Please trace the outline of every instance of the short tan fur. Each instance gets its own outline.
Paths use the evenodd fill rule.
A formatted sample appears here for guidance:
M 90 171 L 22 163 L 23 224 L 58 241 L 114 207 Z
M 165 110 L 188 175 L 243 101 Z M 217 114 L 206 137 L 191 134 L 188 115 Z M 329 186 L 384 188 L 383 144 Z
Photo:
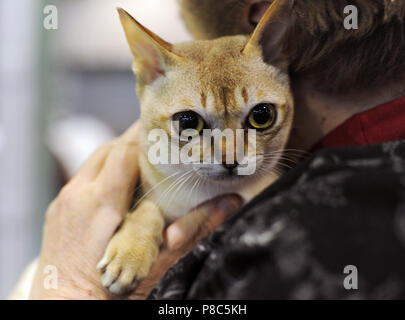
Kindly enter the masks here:
M 157 254 L 162 241 L 162 234 L 165 224 L 187 213 L 190 209 L 207 200 L 226 193 L 238 193 L 246 202 L 252 198 L 277 179 L 280 173 L 277 166 L 290 133 L 293 116 L 293 101 L 287 72 L 288 60 L 281 49 L 289 35 L 289 17 L 294 1 L 290 0 L 280 0 L 273 3 L 251 37 L 241 35 L 206 41 L 195 41 L 173 45 L 168 43 L 143 26 L 122 9 L 117 9 L 134 59 L 133 69 L 137 79 L 137 91 L 141 104 L 141 126 L 139 140 L 142 149 L 139 155 L 144 195 L 134 212 L 130 213 L 120 229 L 109 243 L 105 255 L 97 267 L 103 272 L 102 282 L 112 293 L 121 294 L 135 287 L 147 274 Z M 204 167 L 184 164 L 152 165 L 148 159 L 148 152 L 151 146 L 147 135 L 154 129 L 164 129 L 168 135 L 172 135 L 173 117 L 178 113 L 191 111 L 199 115 L 210 129 L 246 129 L 246 120 L 254 107 L 261 104 L 273 105 L 277 114 L 272 126 L 257 133 L 256 149 L 246 156 L 255 159 L 257 168 L 253 175 L 226 179 L 218 179 L 226 170 L 222 165 L 214 164 Z M 263 55 L 272 52 L 270 60 L 264 62 Z M 198 146 L 201 155 L 205 147 Z M 245 148 L 250 143 L 245 138 Z M 262 42 L 264 34 L 266 39 L 266 43 Z

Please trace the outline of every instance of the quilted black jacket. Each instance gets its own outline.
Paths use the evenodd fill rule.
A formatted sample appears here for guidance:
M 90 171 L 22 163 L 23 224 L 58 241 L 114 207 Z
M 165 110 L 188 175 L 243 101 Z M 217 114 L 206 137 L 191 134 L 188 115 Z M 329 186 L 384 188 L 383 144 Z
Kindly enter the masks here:
M 327 149 L 315 154 L 280 179 L 228 220 L 208 238 L 169 270 L 151 294 L 149 299 L 356 299 L 405 298 L 405 142 L 388 142 L 380 145 Z

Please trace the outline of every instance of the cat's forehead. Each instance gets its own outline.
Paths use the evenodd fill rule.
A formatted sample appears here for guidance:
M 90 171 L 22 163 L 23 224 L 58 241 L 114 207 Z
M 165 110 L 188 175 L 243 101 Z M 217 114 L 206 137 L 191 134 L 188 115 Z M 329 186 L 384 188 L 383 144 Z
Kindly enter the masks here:
M 196 63 L 200 63 L 215 58 L 220 58 L 224 56 L 228 56 L 228 57 L 240 55 L 240 54 L 247 42 L 248 37 L 243 35 L 237 36 L 229 36 L 216 39 L 212 40 L 199 40 L 175 44 L 173 50 L 181 56 L 187 59 L 195 61 Z
M 263 62 L 260 55 L 252 57 L 247 57 L 241 54 L 248 40 L 248 36 L 235 36 L 225 37 L 213 40 L 203 41 L 194 41 L 175 45 L 174 49 L 176 53 L 182 57 L 183 65 L 180 64 L 180 70 L 184 72 L 188 78 L 194 78 L 202 87 L 225 88 L 232 90 L 236 86 L 248 82 L 252 82 L 254 75 L 258 76 L 260 72 L 269 76 L 269 66 Z
M 184 43 L 176 45 L 174 49 L 179 55 L 183 57 L 185 64 L 193 68 L 201 74 L 201 76 L 208 76 L 212 78 L 216 75 L 222 75 L 233 74 L 234 77 L 240 71 L 242 59 L 243 58 L 241 53 L 247 41 L 247 36 L 233 36 L 231 37 L 225 37 L 213 40 L 203 41 L 196 41 Z
M 183 82 L 186 77 L 188 85 L 197 86 L 202 96 L 201 100 L 205 101 L 207 97 L 212 96 L 219 101 L 223 101 L 223 104 L 228 104 L 233 101 L 235 96 L 240 95 L 246 103 L 247 97 L 254 94 L 259 101 L 262 97 L 261 92 L 273 93 L 277 96 L 285 96 L 285 91 L 288 86 L 288 80 L 278 72 L 275 68 L 268 65 L 263 61 L 260 53 L 246 57 L 242 52 L 249 38 L 248 36 L 235 36 L 225 37 L 213 40 L 203 41 L 194 41 L 175 45 L 174 49 L 179 56 L 183 57 L 184 63 L 181 78 Z

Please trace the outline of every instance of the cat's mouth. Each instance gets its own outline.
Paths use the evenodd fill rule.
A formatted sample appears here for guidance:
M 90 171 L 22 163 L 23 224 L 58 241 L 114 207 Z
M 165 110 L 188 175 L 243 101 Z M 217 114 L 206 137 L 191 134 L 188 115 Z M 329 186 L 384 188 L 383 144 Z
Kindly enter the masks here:
M 197 175 L 205 179 L 213 180 L 215 181 L 234 182 L 240 183 L 241 180 L 251 178 L 256 175 L 257 171 L 261 166 L 261 162 L 260 157 L 255 157 L 253 158 L 248 158 L 248 161 L 243 161 L 240 163 L 236 161 L 232 163 L 226 163 L 226 162 L 214 164 L 206 164 L 196 163 L 193 165 L 193 169 Z
M 237 173 L 225 172 L 221 173 L 217 173 L 204 176 L 206 177 L 213 180 L 220 181 L 227 181 L 240 180 L 246 177 L 244 176 L 238 175 Z
M 222 165 L 215 169 L 206 170 L 202 168 L 198 168 L 194 170 L 196 173 L 203 178 L 212 180 L 217 181 L 223 181 L 227 182 L 238 181 L 244 179 L 245 179 L 250 176 L 239 174 L 238 167 L 237 165 Z

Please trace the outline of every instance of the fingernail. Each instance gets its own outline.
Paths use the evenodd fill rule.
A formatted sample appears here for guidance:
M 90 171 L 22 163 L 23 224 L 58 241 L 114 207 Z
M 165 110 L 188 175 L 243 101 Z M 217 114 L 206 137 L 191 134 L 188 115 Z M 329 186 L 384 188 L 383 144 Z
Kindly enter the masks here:
M 185 236 L 184 231 L 175 224 L 172 225 L 167 228 L 167 245 L 170 251 L 171 250 L 175 250 L 179 249 L 184 242 L 185 240 Z

